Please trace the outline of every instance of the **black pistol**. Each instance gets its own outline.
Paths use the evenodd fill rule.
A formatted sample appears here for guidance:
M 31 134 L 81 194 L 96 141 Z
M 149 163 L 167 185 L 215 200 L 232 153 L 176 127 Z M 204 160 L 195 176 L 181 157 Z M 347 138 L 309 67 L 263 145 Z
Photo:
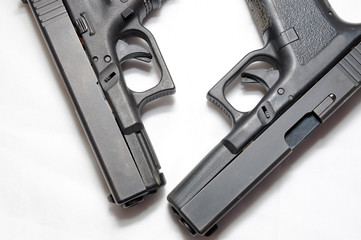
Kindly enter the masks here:
M 193 235 L 211 235 L 217 228 L 217 222 L 279 165 L 309 134 L 325 121 L 354 93 L 360 88 L 361 76 L 361 25 L 346 23 L 339 18 L 326 0 L 246 0 L 258 29 L 266 45 L 261 49 L 248 54 L 208 92 L 208 99 L 222 109 L 232 120 L 232 130 L 183 180 L 167 197 L 173 211 Z M 239 112 L 225 98 L 225 88 L 239 76 L 244 84 L 260 83 L 268 92 L 250 112 Z
M 163 174 L 159 172 L 160 166 L 152 146 L 140 117 L 140 111 L 145 104 L 158 98 L 175 92 L 174 85 L 153 35 L 142 25 L 143 20 L 152 10 L 160 7 L 162 0 L 26 0 L 22 1 L 28 3 L 69 94 L 78 116 L 110 190 L 109 201 L 127 207 L 133 206 L 141 201 L 144 195 L 155 192 L 166 183 Z M 160 71 L 160 82 L 152 88 L 143 92 L 135 92 L 126 87 L 121 64 L 128 60 L 136 60 L 148 63 L 154 60 Z M 140 44 L 129 44 L 126 40 L 134 37 L 142 39 Z

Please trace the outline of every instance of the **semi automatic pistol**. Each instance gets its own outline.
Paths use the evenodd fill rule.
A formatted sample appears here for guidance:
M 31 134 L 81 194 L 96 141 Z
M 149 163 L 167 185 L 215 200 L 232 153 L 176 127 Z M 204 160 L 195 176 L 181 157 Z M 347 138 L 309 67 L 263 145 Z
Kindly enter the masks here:
M 160 166 L 140 117 L 140 111 L 145 104 L 155 99 L 176 92 L 173 82 L 154 38 L 148 30 L 142 26 L 143 19 L 153 10 L 160 7 L 162 0 L 26 0 L 22 1 L 28 3 L 73 103 L 81 123 L 104 176 L 110 191 L 109 201 L 127 207 L 133 206 L 142 200 L 144 195 L 155 192 L 165 184 L 165 177 L 159 172 Z M 123 76 L 121 64 L 128 60 L 137 60 L 149 63 L 154 59 L 160 71 L 160 81 L 156 86 L 143 92 L 137 92 L 130 90 L 127 86 Z M 142 39 L 138 44 L 129 44 L 126 40 L 134 37 Z
M 232 120 L 232 130 L 183 180 L 169 195 L 168 199 L 173 211 L 192 234 L 211 235 L 217 227 L 216 223 L 269 174 L 314 130 L 334 113 L 353 93 L 360 88 L 361 76 L 361 25 L 349 24 L 339 19 L 327 0 L 246 0 L 258 29 L 266 45 L 261 49 L 248 54 L 208 92 L 208 99 L 222 109 Z M 260 83 L 268 92 L 250 112 L 237 111 L 225 98 L 225 88 L 239 76 L 243 83 Z M 257 62 L 261 66 L 269 68 L 254 68 Z

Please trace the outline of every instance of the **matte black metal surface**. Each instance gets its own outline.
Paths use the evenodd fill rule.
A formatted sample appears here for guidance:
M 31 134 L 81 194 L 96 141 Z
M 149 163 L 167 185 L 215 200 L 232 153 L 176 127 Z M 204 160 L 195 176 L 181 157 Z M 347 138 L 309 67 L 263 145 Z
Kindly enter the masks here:
M 171 78 L 153 36 L 140 23 L 149 12 L 160 5 L 161 1 L 118 1 L 114 2 L 89 0 L 83 1 L 41 0 L 28 0 L 29 4 L 68 91 L 83 127 L 98 161 L 111 193 L 108 199 L 112 202 L 128 207 L 136 204 L 142 200 L 143 195 L 154 192 L 166 183 L 163 174 L 159 172 L 160 166 L 140 118 L 141 107 L 148 102 L 162 96 L 173 93 L 175 89 Z M 136 93 L 127 88 L 122 74 L 121 63 L 116 51 L 116 43 L 124 34 L 131 36 L 141 36 L 147 41 L 151 49 L 150 53 L 139 47 L 132 47 L 124 43 L 126 55 L 122 56 L 122 62 L 131 59 L 149 60 L 153 57 L 161 69 L 162 77 L 158 85 L 151 89 L 144 92 Z M 140 49 L 143 52 L 134 52 Z
M 265 43 L 265 47 L 247 55 L 222 79 L 209 91 L 207 98 L 217 105 L 231 118 L 233 125 L 232 131 L 194 168 L 168 196 L 172 209 L 177 213 L 193 234 L 205 235 L 214 229 L 215 224 L 258 184 L 283 160 L 291 153 L 294 148 L 331 115 L 334 111 L 358 89 L 361 78 L 361 63 L 360 52 L 361 25 L 347 24 L 340 20 L 326 1 L 305 0 L 299 1 L 273 0 L 247 0 L 248 4 Z M 259 83 L 268 91 L 254 109 L 249 112 L 241 112 L 234 108 L 227 100 L 224 93 L 227 86 L 239 76 L 244 77 L 244 84 Z M 254 62 L 265 62 L 273 67 L 270 69 L 249 70 L 248 67 Z

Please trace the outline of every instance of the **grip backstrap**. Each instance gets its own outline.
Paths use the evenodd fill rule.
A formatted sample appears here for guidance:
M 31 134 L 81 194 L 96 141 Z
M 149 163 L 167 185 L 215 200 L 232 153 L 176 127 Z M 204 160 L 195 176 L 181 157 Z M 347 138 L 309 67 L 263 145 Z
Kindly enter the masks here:
M 264 35 L 263 34 L 267 29 L 271 27 L 271 22 L 270 18 L 269 9 L 265 7 L 264 2 L 261 0 L 248 0 L 247 2 L 251 13 L 258 30 L 260 35 Z
M 301 65 L 305 65 L 313 58 L 321 52 L 338 34 L 336 30 L 330 22 L 330 18 L 329 14 L 332 14 L 329 9 L 325 7 L 324 0 L 256 0 L 247 0 L 247 2 L 253 18 L 260 34 L 264 35 L 267 30 L 267 39 L 264 41 L 269 41 L 280 37 L 281 33 L 285 32 L 289 30 L 295 31 L 299 40 L 292 43 L 292 47 L 298 60 Z

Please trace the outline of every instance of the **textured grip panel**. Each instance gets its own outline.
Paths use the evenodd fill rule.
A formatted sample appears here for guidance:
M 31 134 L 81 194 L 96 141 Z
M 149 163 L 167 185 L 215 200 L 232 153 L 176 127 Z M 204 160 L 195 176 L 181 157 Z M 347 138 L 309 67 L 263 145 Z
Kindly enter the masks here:
M 305 65 L 332 41 L 337 36 L 337 32 L 334 27 L 330 25 L 323 14 L 328 14 L 328 10 L 321 12 L 314 0 L 273 0 L 273 2 L 279 17 L 285 29 L 294 28 L 298 35 L 300 40 L 293 43 L 291 43 L 300 64 Z
M 270 18 L 269 11 L 261 0 L 248 0 L 248 5 L 251 13 L 256 25 L 258 30 L 261 35 L 269 28 L 271 27 L 271 22 Z

